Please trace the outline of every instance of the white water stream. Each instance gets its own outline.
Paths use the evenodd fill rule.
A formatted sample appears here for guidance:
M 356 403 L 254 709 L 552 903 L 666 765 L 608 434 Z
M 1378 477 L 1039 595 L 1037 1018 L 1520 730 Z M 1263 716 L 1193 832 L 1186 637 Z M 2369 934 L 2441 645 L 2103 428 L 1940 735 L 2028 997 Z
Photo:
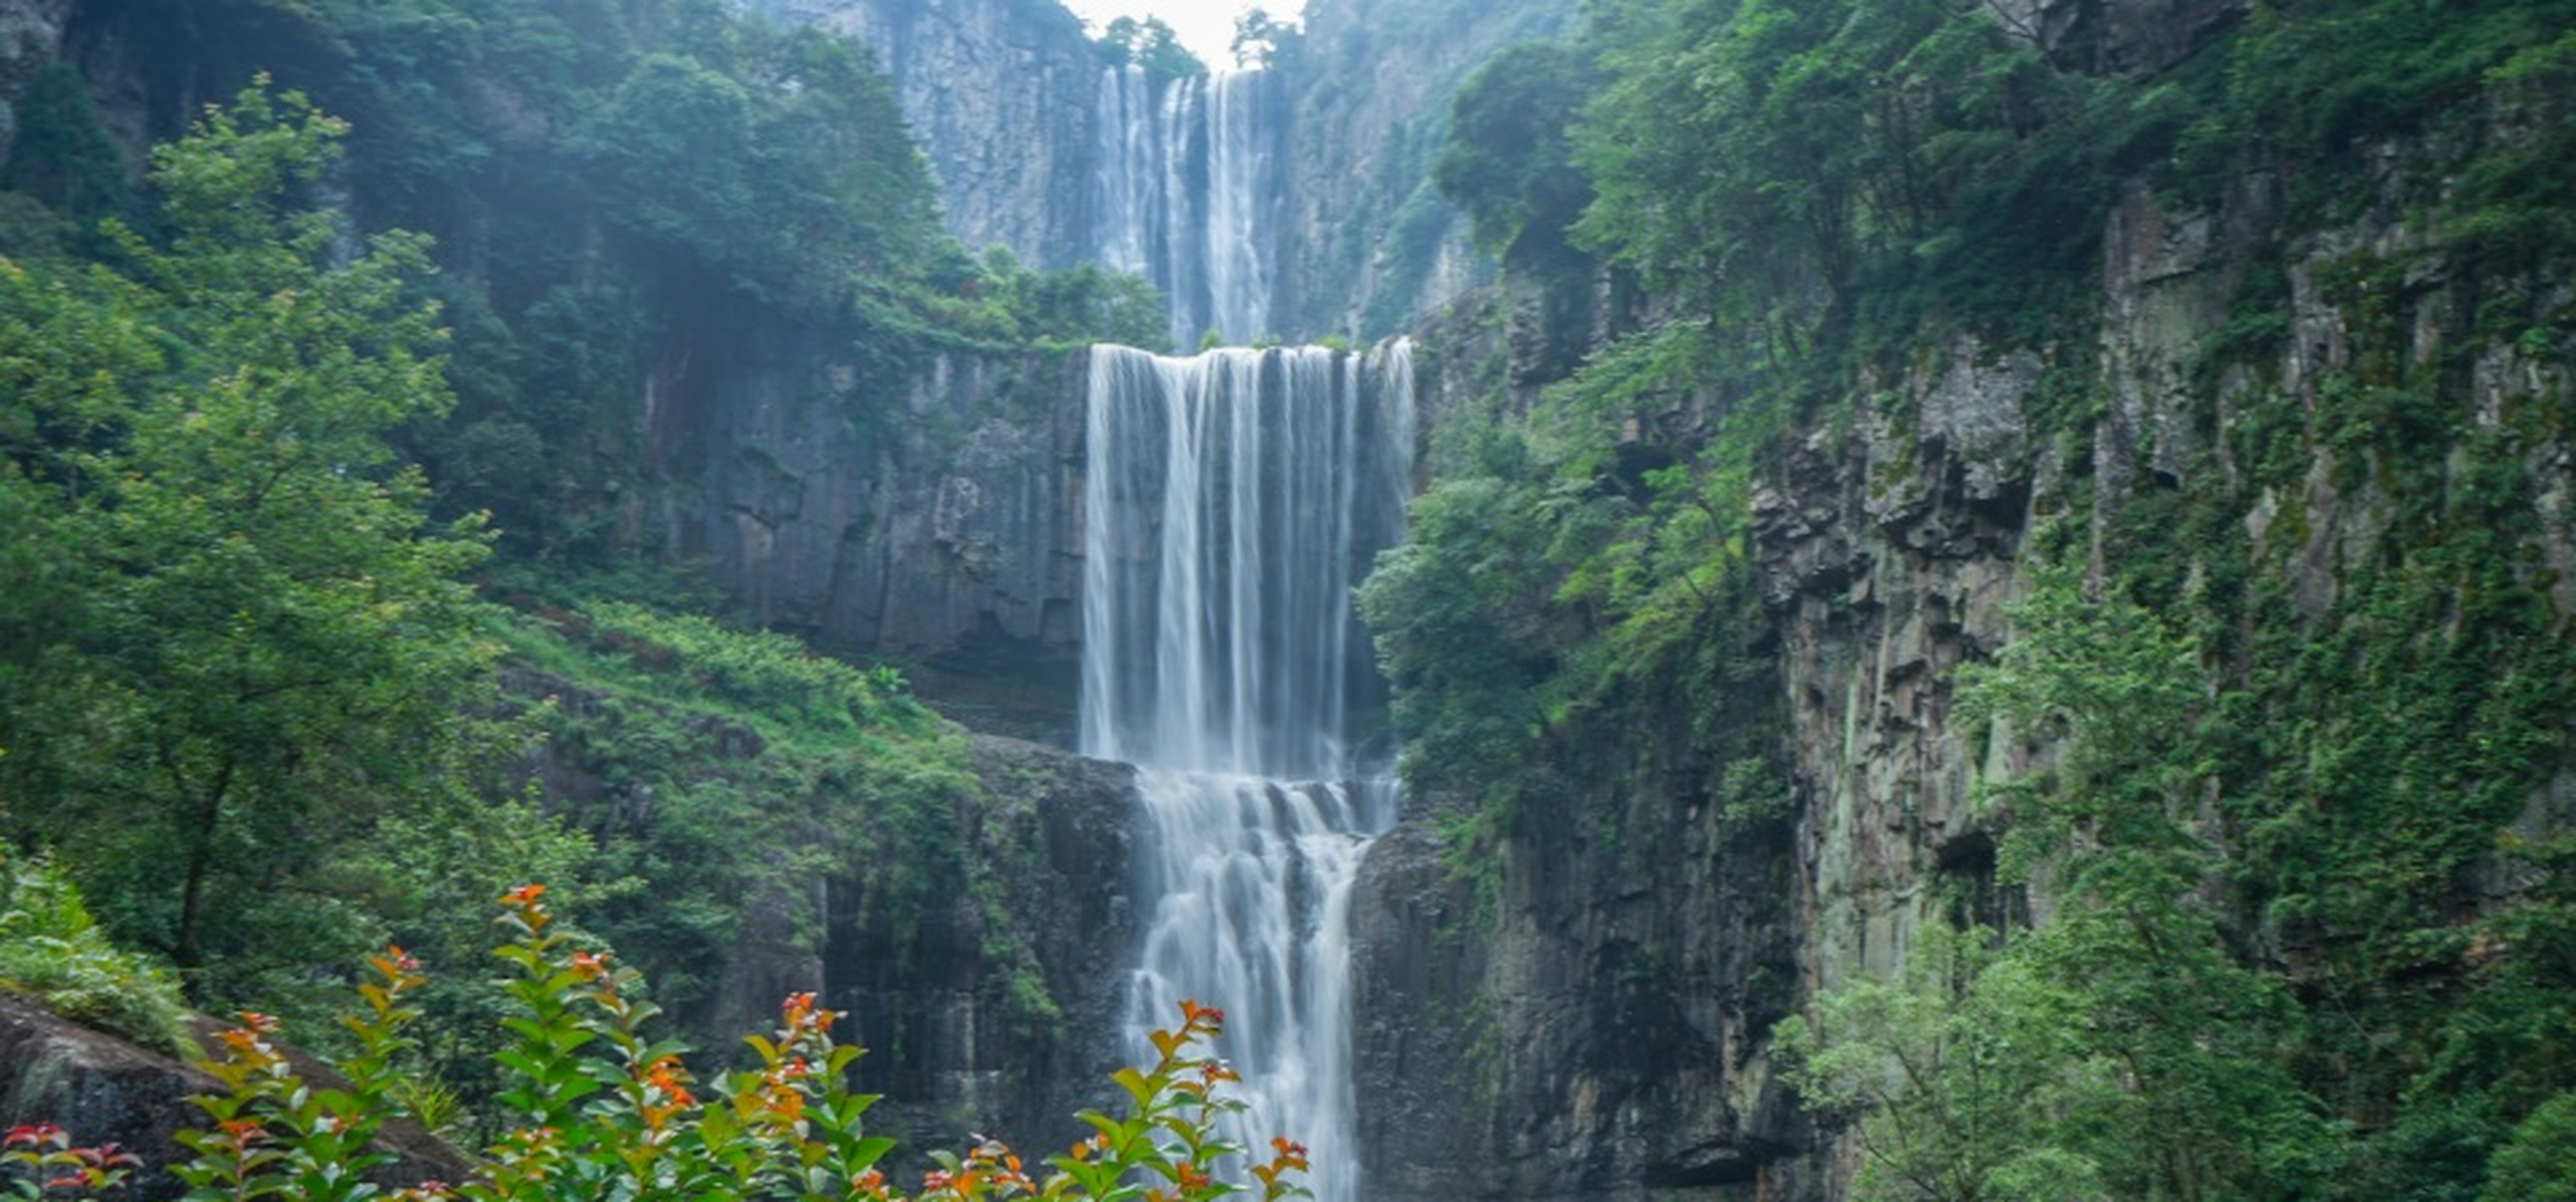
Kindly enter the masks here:
M 1352 746 L 1351 714 L 1380 695 L 1368 648 L 1351 612 L 1350 593 L 1376 552 L 1400 536 L 1413 436 L 1410 348 L 1399 342 L 1364 357 L 1317 349 L 1217 350 L 1186 360 L 1104 345 L 1090 352 L 1081 743 L 1086 754 L 1137 763 L 1147 815 L 1148 931 L 1132 994 L 1130 1038 L 1142 1051 L 1148 1030 L 1173 1025 L 1182 997 L 1225 1008 L 1230 1018 L 1219 1050 L 1241 1074 L 1248 1107 L 1232 1137 L 1259 1151 L 1275 1133 L 1310 1146 L 1318 1199 L 1349 1202 L 1358 1180 L 1351 1097 L 1347 902 L 1365 844 L 1396 818 L 1387 749 Z
M 1281 107 L 1275 84 L 1265 72 L 1247 71 L 1158 81 L 1137 65 L 1105 69 L 1098 89 L 1098 143 L 1092 185 L 1094 251 L 1103 266 L 1145 277 L 1163 292 L 1169 304 L 1173 346 L 1187 350 L 1211 330 L 1228 344 L 1250 343 L 1274 334 L 1276 206 L 1284 192 L 1278 125 Z

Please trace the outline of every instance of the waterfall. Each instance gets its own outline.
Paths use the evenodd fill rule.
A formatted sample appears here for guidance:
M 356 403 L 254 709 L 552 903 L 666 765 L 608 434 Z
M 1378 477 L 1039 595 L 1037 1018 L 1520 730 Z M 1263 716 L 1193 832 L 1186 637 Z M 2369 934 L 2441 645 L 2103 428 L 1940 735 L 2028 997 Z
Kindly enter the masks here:
M 1351 1088 L 1347 937 L 1349 895 L 1367 841 L 1395 820 L 1395 795 L 1386 748 L 1354 745 L 1353 712 L 1382 694 L 1348 597 L 1376 551 L 1400 537 L 1413 434 L 1411 352 L 1400 341 L 1365 357 L 1319 349 L 1219 350 L 1186 360 L 1104 345 L 1091 351 L 1088 401 L 1082 726 L 1085 753 L 1137 763 L 1147 816 L 1148 931 L 1132 993 L 1131 1040 L 1172 1021 L 1183 996 L 1224 1007 L 1230 1016 L 1221 1051 L 1242 1075 L 1247 1109 L 1230 1135 L 1257 1150 L 1280 1133 L 1312 1148 L 1318 1199 L 1351 1202 L 1358 1182 Z
M 1109 268 L 1144 276 L 1162 290 L 1168 301 L 1174 346 L 1187 350 L 1212 329 L 1227 343 L 1244 344 L 1274 333 L 1272 308 L 1276 292 L 1275 209 L 1285 189 L 1279 131 L 1282 105 L 1274 80 L 1260 70 L 1158 80 L 1138 65 L 1105 68 L 1098 89 L 1098 142 L 1092 180 L 1092 241 L 1096 259 Z

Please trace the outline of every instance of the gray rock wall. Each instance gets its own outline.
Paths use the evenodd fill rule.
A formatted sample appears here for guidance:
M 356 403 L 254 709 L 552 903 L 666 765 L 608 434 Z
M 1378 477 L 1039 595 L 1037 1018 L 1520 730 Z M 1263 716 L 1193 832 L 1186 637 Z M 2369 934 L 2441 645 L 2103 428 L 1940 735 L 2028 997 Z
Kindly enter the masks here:
M 906 117 L 939 182 L 949 229 L 972 250 L 1000 244 L 1035 266 L 1068 267 L 1089 256 L 1090 170 L 1094 155 L 1099 62 L 1078 19 L 1051 0 L 747 0 L 748 7 L 781 20 L 810 22 L 869 44 L 894 83 Z
M 15 140 L 17 121 L 14 104 L 38 69 L 61 58 L 64 30 L 76 0 L 0 0 L 0 161 L 4 161 Z
M 638 407 L 652 495 L 637 505 L 673 556 L 699 565 L 745 620 L 801 633 L 828 647 L 898 660 L 943 710 L 980 728 L 1070 742 L 1079 638 L 1081 448 L 1084 387 L 1080 356 L 939 356 L 892 371 L 855 367 L 820 332 L 755 328 L 727 334 L 721 344 L 670 347 Z
M 1304 39 L 1282 67 L 1294 98 L 1286 275 L 1293 324 L 1304 334 L 1377 334 L 1366 318 L 1429 313 L 1493 279 L 1490 264 L 1465 241 L 1465 221 L 1429 188 L 1428 172 L 1446 134 L 1450 101 L 1458 86 L 1494 53 L 1523 41 L 1557 36 L 1572 29 L 1578 5 L 1568 0 L 1310 0 L 1304 10 Z M 1424 228 L 1399 230 L 1399 213 Z M 1430 249 L 1405 247 L 1408 237 Z
M 61 1127 L 77 1147 L 115 1143 L 144 1162 L 111 1197 L 146 1202 L 180 1198 L 187 1187 L 164 1170 L 192 1155 L 174 1137 L 180 1130 L 207 1125 L 206 1114 L 186 1100 L 193 1095 L 222 1093 L 218 1080 L 163 1053 L 63 1020 L 32 1000 L 0 989 L 0 1128 L 49 1123 Z M 409 1185 L 428 1179 L 461 1180 L 468 1170 L 465 1159 L 411 1122 L 389 1124 L 378 1147 L 396 1158 L 368 1175 L 386 1185 Z M 308 1081 L 347 1085 L 293 1048 L 284 1048 L 293 1067 Z M 191 1023 L 194 1041 L 211 1048 L 223 1024 L 201 1017 Z
M 2051 750 L 1962 728 L 1952 673 L 2011 639 L 2010 605 L 2029 589 L 2024 543 L 2041 523 L 2066 519 L 2099 550 L 2111 515 L 2152 486 L 2240 496 L 2260 561 L 2286 573 L 2295 605 L 2323 613 L 2349 567 L 2377 551 L 2396 504 L 2371 471 L 2338 471 L 2329 454 L 2289 487 L 2254 488 L 2209 436 L 2261 405 L 2313 405 L 2326 376 L 2392 353 L 2409 363 L 2468 362 L 2466 388 L 2444 391 L 2484 428 L 2575 385 L 2561 363 L 2467 331 L 2482 299 L 2502 287 L 2552 312 L 2576 297 L 2563 266 L 2508 280 L 2474 276 L 2389 201 L 2321 233 L 2285 231 L 2275 183 L 2249 177 L 2208 210 L 2180 209 L 2139 190 L 2110 214 L 2101 266 L 2099 338 L 2080 345 L 2007 346 L 1966 338 L 1924 348 L 1901 378 L 1856 380 L 1849 428 L 1817 429 L 1753 501 L 1763 615 L 1756 643 L 1773 666 L 1800 813 L 1780 841 L 1747 845 L 1691 800 L 1706 788 L 1686 773 L 1687 733 L 1649 732 L 1587 745 L 1648 748 L 1582 765 L 1590 786 L 1563 804 L 1585 822 L 1541 817 L 1461 876 L 1427 816 L 1390 835 L 1372 854 L 1356 906 L 1364 1161 L 1384 1200 L 1442 1197 L 1824 1199 L 1843 1197 L 1859 1151 L 1845 1138 L 1807 1128 L 1783 1096 L 1765 1052 L 1769 1023 L 1856 974 L 1889 975 L 1958 884 L 1984 905 L 2045 921 L 2051 901 L 2044 879 L 2020 895 L 1992 889 L 1996 829 L 1968 803 L 1978 778 L 2031 771 Z M 1427 400 L 1505 385 L 1547 358 L 1527 302 L 1426 330 Z M 2576 494 L 2576 437 L 2558 430 L 2526 449 L 2536 533 L 2529 571 L 2574 615 L 2567 497 Z M 2277 354 L 2210 372 L 2205 351 L 2229 320 L 2241 278 L 2261 261 L 2287 262 L 2290 326 Z M 2045 436 L 2045 375 L 2072 371 L 2107 403 L 2089 447 Z M 2358 301 L 2328 283 L 2357 263 L 2402 265 L 2395 292 Z M 2566 774 L 2532 800 L 2527 829 L 2565 824 L 2576 788 Z M 2390 148 L 2382 183 L 2424 169 L 2406 148 Z M 2069 486 L 2070 462 L 2091 457 L 2090 493 Z M 2096 14 L 2134 18 L 2143 3 Z

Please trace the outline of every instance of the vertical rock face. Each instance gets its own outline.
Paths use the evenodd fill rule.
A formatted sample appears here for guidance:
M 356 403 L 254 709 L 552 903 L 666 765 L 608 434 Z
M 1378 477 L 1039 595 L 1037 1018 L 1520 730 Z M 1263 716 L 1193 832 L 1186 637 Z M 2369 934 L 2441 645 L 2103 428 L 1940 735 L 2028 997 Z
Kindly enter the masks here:
M 988 862 L 1019 866 L 1000 876 L 1000 897 L 985 899 L 962 891 L 912 927 L 870 912 L 863 883 L 844 882 L 827 890 L 826 996 L 851 1010 L 858 1041 L 876 1050 L 861 1062 L 862 1086 L 888 1095 L 889 1117 L 912 1155 L 960 1144 L 969 1130 L 1002 1138 L 1028 1152 L 1065 1145 L 1087 1132 L 1071 1117 L 1082 1109 L 1113 1107 L 1110 1075 L 1120 1064 L 1130 950 L 1140 936 L 1133 899 L 1133 769 L 1008 740 L 978 737 L 972 755 L 989 797 L 987 813 L 960 817 L 958 835 Z M 1037 990 L 1054 1004 L 1053 1018 L 1036 1023 L 1022 1001 Z M 993 954 L 996 948 L 1021 948 L 1025 962 Z
M 1991 14 L 2010 29 L 2068 65 L 2106 71 L 2156 70 L 2172 65 L 2244 15 L 2249 7 L 2248 0 L 2003 0 L 1988 7 Z
M 2484 288 L 2507 288 L 2549 312 L 2576 294 L 2562 267 L 2503 282 L 2463 270 L 2434 234 L 2361 197 L 2363 217 L 2313 234 L 2285 232 L 2273 181 L 2249 177 L 2206 210 L 2180 210 L 2141 190 L 2115 206 L 2105 231 L 2096 340 L 2016 347 L 1963 338 L 1924 348 L 1899 378 L 1853 380 L 1860 412 L 1847 430 L 1815 430 L 1754 498 L 1753 549 L 1764 608 L 1754 642 L 1776 675 L 1744 687 L 1777 688 L 1799 810 L 1786 830 L 1731 834 L 1677 767 L 1692 737 L 1679 728 L 1591 744 L 1646 748 L 1635 762 L 1585 762 L 1583 793 L 1524 823 L 1477 864 L 1455 864 L 1432 819 L 1418 818 L 1376 846 L 1355 906 L 1364 1160 L 1383 1200 L 1453 1196 L 1817 1200 L 1843 1196 L 1859 1154 L 1846 1133 L 1808 1128 L 1766 1056 L 1768 1028 L 1821 989 L 1894 970 L 1948 898 L 2044 921 L 2052 900 L 2042 880 L 2023 893 L 1994 887 L 1997 819 L 1969 804 L 1976 780 L 2038 768 L 2051 750 L 1963 728 L 1952 673 L 2013 638 L 2009 607 L 2031 587 L 2025 544 L 2050 523 L 2099 548 L 2115 511 L 2150 488 L 2239 497 L 2258 563 L 2284 574 L 2292 604 L 2315 616 L 2381 547 L 2399 501 L 2370 470 L 2338 470 L 2330 451 L 2293 483 L 2261 488 L 2215 436 L 2261 406 L 2315 406 L 2325 381 L 2382 355 L 2413 363 L 2463 362 L 2461 387 L 2443 390 L 2484 434 L 2517 408 L 2570 390 L 2564 365 L 2474 330 Z M 1426 410 L 1444 396 L 1505 385 L 1542 357 L 1519 322 L 1495 318 L 1426 331 Z M 2565 579 L 2576 446 L 2554 427 L 2522 453 L 2532 490 L 2531 576 L 2575 614 Z M 2288 332 L 2265 358 L 2213 364 L 2207 349 L 2225 326 L 2258 249 L 2286 265 Z M 2047 394 L 2071 372 L 2106 403 L 2089 447 L 2044 433 Z M 2533 830 L 2568 821 L 2564 773 L 2522 820 Z M 2390 290 L 2367 296 L 2329 282 L 2359 265 L 2383 267 Z M 2089 6 L 2112 29 L 2152 6 Z M 2068 483 L 2089 455 L 2090 491 Z
M 906 1158 L 958 1145 L 968 1130 L 999 1136 L 1029 1151 L 1062 1146 L 1078 1135 L 1075 1112 L 1108 1103 L 1124 1030 L 1128 958 L 1139 937 L 1134 898 L 1134 770 L 1016 740 L 978 735 L 967 740 L 964 765 L 978 783 L 905 832 L 935 847 L 890 846 L 891 855 L 832 854 L 850 840 L 813 818 L 796 848 L 778 847 L 750 895 L 733 899 L 741 920 L 707 975 L 707 990 L 672 1015 L 685 1039 L 720 1059 L 740 1033 L 770 1029 L 781 997 L 810 990 L 849 1019 L 835 1036 L 869 1050 L 858 1066 L 859 1086 L 886 1099 L 870 1117 L 872 1130 L 899 1136 Z M 687 720 L 689 771 L 702 779 L 729 781 L 784 813 L 867 813 L 847 782 L 823 774 L 782 788 L 761 736 L 749 726 L 699 715 Z M 522 767 L 552 798 L 601 799 L 642 812 L 656 801 L 624 781 L 631 769 L 587 740 L 571 738 L 546 743 Z M 504 676 L 509 691 L 576 713 L 652 702 L 604 697 L 544 673 L 518 669 Z M 0 1070 L 8 1064 L 7 1010 L 0 1006 Z
M 874 49 L 939 180 L 949 229 L 971 248 L 1005 245 L 1026 262 L 1049 267 L 1067 267 L 1089 256 L 1090 203 L 1086 190 L 1094 136 L 1094 101 L 1099 61 L 1079 21 L 1059 5 L 1021 0 L 747 0 L 747 7 L 776 19 L 808 22 L 856 38 Z
M 75 0 L 0 0 L 0 161 L 4 161 L 15 139 L 18 124 L 14 104 L 37 70 L 60 58 L 65 25 Z
M 1451 96 L 1477 66 L 1508 45 L 1570 32 L 1579 6 L 1566 0 L 1309 0 L 1303 15 L 1305 34 L 1294 55 L 1280 65 L 1294 97 L 1285 284 L 1294 325 L 1305 332 L 1374 335 L 1391 331 L 1414 315 L 1429 312 L 1492 280 L 1490 266 L 1465 242 L 1465 223 L 1430 186 L 1428 173 L 1445 137 Z
M 704 564 L 710 579 L 750 621 L 806 634 L 824 645 L 902 660 L 942 707 L 979 726 L 1070 743 L 1079 632 L 1081 384 L 1065 357 L 941 356 L 888 380 L 838 362 L 820 332 L 755 328 L 716 345 L 673 348 L 641 399 L 643 447 L 656 484 L 642 505 L 674 554 Z M 889 417 L 862 419 L 897 398 Z
M 1333 332 L 1381 335 L 1491 279 L 1490 269 L 1464 241 L 1464 224 L 1427 184 L 1453 92 L 1475 68 L 1503 46 L 1570 31 L 1579 7 L 1573 0 L 1411 0 L 1363 5 L 1345 0 L 1314 0 L 1304 12 L 1306 36 L 1275 65 L 1290 134 L 1280 140 L 1285 162 L 1257 199 L 1278 211 L 1269 238 L 1285 255 L 1259 286 L 1265 316 L 1257 330 L 1223 330 L 1235 342 L 1276 334 L 1294 340 Z M 1100 186 L 1102 167 L 1124 144 L 1102 98 L 1102 63 L 1077 20 L 1058 5 L 1020 0 L 742 0 L 751 11 L 849 34 L 875 49 L 940 182 L 949 226 L 970 248 L 1005 244 L 1027 262 L 1059 268 L 1090 260 L 1152 276 L 1167 292 L 1196 294 L 1211 284 L 1204 276 L 1158 269 L 1139 255 L 1122 258 L 1101 230 L 1117 217 L 1117 192 Z M 1187 347 L 1203 329 L 1224 328 L 1196 301 L 1182 304 L 1176 345 Z

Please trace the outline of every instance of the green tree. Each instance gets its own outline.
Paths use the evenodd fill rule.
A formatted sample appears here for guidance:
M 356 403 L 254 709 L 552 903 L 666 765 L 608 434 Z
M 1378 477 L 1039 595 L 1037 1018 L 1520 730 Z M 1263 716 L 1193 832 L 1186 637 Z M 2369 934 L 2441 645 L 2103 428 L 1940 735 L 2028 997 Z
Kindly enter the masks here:
M 1272 16 L 1265 7 L 1253 7 L 1237 17 L 1229 48 L 1238 66 L 1246 68 L 1264 68 L 1293 42 L 1299 31 L 1296 25 Z
M 2183 1199 L 2310 1197 L 2342 1160 L 2343 1137 L 2292 1073 L 2287 1054 L 2304 1037 L 2304 1019 L 2281 978 L 2244 963 L 2229 935 L 2240 925 L 2206 886 L 2226 863 L 2204 810 L 2213 734 L 2207 683 L 2192 641 L 2116 590 L 2095 597 L 2075 568 L 2035 567 L 2031 596 L 2014 611 L 2015 636 L 1990 665 L 1961 669 L 1963 714 L 1995 722 L 1998 737 L 2041 737 L 2058 749 L 2054 768 L 1990 784 L 1985 799 L 2010 806 L 2002 869 L 2008 881 L 2042 879 L 2058 893 L 2058 913 L 2015 947 L 2014 960 L 2074 998 L 2082 1017 L 2073 1057 L 2119 1085 L 2059 1120 L 2060 1145 L 2098 1165 L 2112 1196 Z
M 2490 1166 L 2490 1180 L 2482 1202 L 2576 1202 L 2576 1092 L 2563 1093 L 2535 1110 L 2515 1131 L 2511 1142 L 2497 1152 Z
M 1578 111 L 1597 84 L 1597 75 L 1582 50 L 1557 42 L 1532 42 L 1500 52 L 1464 84 L 1453 100 L 1451 140 L 1432 170 L 1439 190 L 1467 213 L 1478 245 L 1515 266 L 1534 267 L 1562 262 L 1569 255 L 1568 230 L 1593 198 L 1590 177 L 1575 165 L 1569 130 Z
M 1149 17 L 1142 21 L 1122 16 L 1109 22 L 1098 42 L 1104 57 L 1114 64 L 1142 66 L 1150 75 L 1165 78 L 1184 78 L 1207 74 L 1207 66 L 1179 42 L 1176 32 L 1160 18 Z
M 1985 931 L 1960 932 L 1935 923 L 1908 949 L 1899 981 L 1857 980 L 1821 995 L 1809 1015 L 1794 1017 L 1780 1028 L 1775 1047 L 1806 1106 L 1854 1120 L 1863 1161 L 1853 1187 L 1858 1198 L 1937 1202 L 2073 1202 L 2106 1198 L 2099 1165 L 2058 1142 L 2054 1118 L 2114 1090 L 2111 1078 L 2079 1057 L 2084 997 L 2006 957 Z
M 56 63 L 36 71 L 16 106 L 19 126 L 4 165 L 0 165 L 0 187 L 29 194 L 85 231 L 122 208 L 127 194 L 123 160 L 101 125 L 85 81 L 71 64 Z
M 281 939 L 352 933 L 345 922 L 309 921 L 345 900 L 328 876 L 333 850 L 363 833 L 376 815 L 459 789 L 473 751 L 494 654 L 461 573 L 486 554 L 478 519 L 429 527 L 422 480 L 387 449 L 386 432 L 448 408 L 434 311 L 402 297 L 426 263 L 423 238 L 394 233 L 351 246 L 335 214 L 291 204 L 328 167 L 344 127 L 296 95 L 253 87 L 152 157 L 173 237 L 163 246 L 112 226 L 129 270 L 51 279 L 14 266 L 0 273 L 0 364 L 7 457 L 0 503 L 25 532 L 38 586 L 0 612 L 12 636 L 0 710 L 18 836 L 58 844 L 119 932 L 197 971 L 228 955 L 227 974 L 252 972 Z M 197 979 L 200 995 L 225 993 L 238 976 Z
M 802 315 L 830 314 L 858 276 L 909 278 L 941 247 L 926 166 L 907 133 L 890 87 L 855 45 L 808 30 L 772 31 L 746 26 L 699 54 L 647 54 L 583 121 L 571 148 L 595 177 L 605 212 L 620 228 L 666 254 L 673 252 L 742 291 Z

